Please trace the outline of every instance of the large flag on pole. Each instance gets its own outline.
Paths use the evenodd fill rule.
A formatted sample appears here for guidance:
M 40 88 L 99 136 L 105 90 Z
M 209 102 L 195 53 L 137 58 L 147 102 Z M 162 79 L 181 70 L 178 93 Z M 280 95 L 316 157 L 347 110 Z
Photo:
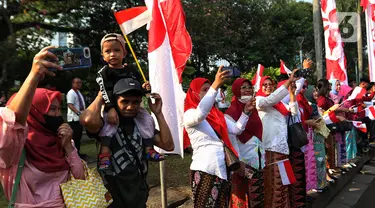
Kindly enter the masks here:
M 325 44 L 326 60 L 326 66 L 327 72 L 326 76 L 327 80 L 334 79 L 340 80 L 341 83 L 348 84 L 348 81 L 346 67 L 346 60 L 344 52 L 343 44 L 339 28 L 338 19 L 337 21 L 336 5 L 335 0 L 321 0 L 321 6 L 322 16 L 324 28 Z
M 123 10 L 114 13 L 116 19 L 122 31 L 125 35 L 127 35 L 141 27 L 147 24 L 151 21 L 151 14 L 148 10 L 146 6 L 138 6 L 140 7 L 135 7 L 128 9 Z
M 361 0 L 361 5 L 365 11 L 366 19 L 366 24 L 367 42 L 367 46 L 368 54 L 367 52 L 368 57 L 369 69 L 369 76 L 371 81 L 374 82 L 375 80 L 375 17 L 374 13 L 375 9 L 375 0 Z
M 163 113 L 171 131 L 174 141 L 175 149 L 172 153 L 183 155 L 183 120 L 185 93 L 182 88 L 181 81 L 181 77 L 183 70 L 192 50 L 192 43 L 185 26 L 185 17 L 180 0 L 146 0 L 146 4 L 149 10 L 152 11 L 152 19 L 149 30 L 149 46 L 148 50 L 149 68 L 149 73 L 150 83 L 152 87 L 152 91 L 160 94 L 163 100 Z

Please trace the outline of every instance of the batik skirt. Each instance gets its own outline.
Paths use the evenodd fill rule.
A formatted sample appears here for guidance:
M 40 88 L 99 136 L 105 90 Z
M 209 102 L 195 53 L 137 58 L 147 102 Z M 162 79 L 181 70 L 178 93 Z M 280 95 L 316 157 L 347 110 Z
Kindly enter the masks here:
M 317 189 L 323 189 L 327 186 L 326 173 L 326 154 L 325 139 L 321 134 L 317 133 L 315 133 L 313 139 L 314 143 L 315 159 L 316 165 L 317 185 Z
M 282 184 L 281 176 L 279 170 L 278 166 L 275 162 L 288 159 L 288 155 L 286 155 L 270 151 L 266 151 L 266 165 L 264 169 L 264 180 L 265 192 L 264 190 L 265 195 L 264 200 L 265 208 L 290 208 L 290 201 L 288 187 Z
M 247 165 L 246 168 L 251 169 L 255 172 L 250 179 L 246 177 L 240 176 L 234 172 L 231 178 L 231 191 L 230 208 L 264 208 L 264 189 L 263 170 L 257 170 Z
M 291 208 L 295 208 L 306 207 L 306 187 L 305 158 L 304 154 L 301 150 L 297 149 L 292 149 L 290 152 L 289 157 L 293 170 L 296 180 L 296 182 L 290 185 L 289 186 L 289 195 Z
M 305 154 L 305 161 L 306 181 L 306 191 L 309 191 L 313 189 L 317 189 L 317 169 L 315 153 L 314 147 L 314 143 L 313 139 L 315 134 L 312 128 L 309 128 L 308 133 L 308 144 L 306 145 Z
M 356 144 L 357 133 L 356 128 L 354 128 L 350 131 L 346 132 L 346 136 L 345 137 L 346 141 L 346 145 L 347 161 L 349 161 L 355 158 L 357 154 L 357 142 Z
M 201 171 L 195 171 L 191 170 L 191 183 L 193 195 L 193 202 L 195 208 L 224 208 L 228 207 L 229 196 L 230 192 L 230 185 L 228 181 L 220 178 L 214 175 L 211 175 Z
M 336 167 L 336 143 L 335 134 L 337 133 L 330 133 L 327 139 L 326 140 L 326 148 L 327 164 L 327 168 L 332 169 Z
M 346 164 L 347 163 L 346 150 L 346 141 L 344 136 L 345 134 L 345 132 L 339 132 L 335 134 L 336 144 L 336 167 L 340 167 Z

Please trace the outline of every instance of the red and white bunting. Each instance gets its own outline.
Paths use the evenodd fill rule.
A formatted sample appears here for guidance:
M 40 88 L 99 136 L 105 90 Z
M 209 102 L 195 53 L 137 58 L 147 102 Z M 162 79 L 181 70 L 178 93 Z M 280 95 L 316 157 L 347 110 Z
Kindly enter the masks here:
M 256 73 L 252 81 L 253 87 L 254 85 L 254 90 L 257 91 L 260 89 L 260 82 L 262 77 L 263 77 L 264 68 L 265 67 L 260 64 L 258 64 L 258 68 Z
M 292 74 L 292 71 L 288 68 L 287 68 L 285 64 L 281 59 L 280 62 L 280 73 L 283 74 L 289 74 L 287 75 Z
M 340 80 L 341 83 L 348 84 L 348 80 L 346 66 L 346 60 L 344 52 L 343 44 L 339 28 L 339 24 L 337 19 L 336 6 L 335 0 L 321 0 L 321 4 L 322 18 L 324 26 L 325 45 L 326 57 L 326 68 L 327 70 L 326 79 L 330 80 L 335 79 Z

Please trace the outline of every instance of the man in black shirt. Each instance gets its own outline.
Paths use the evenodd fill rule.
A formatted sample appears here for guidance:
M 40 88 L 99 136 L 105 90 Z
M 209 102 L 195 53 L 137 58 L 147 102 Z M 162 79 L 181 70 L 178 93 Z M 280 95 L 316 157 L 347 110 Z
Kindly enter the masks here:
M 151 93 L 151 98 L 156 99 L 153 104 L 149 97 L 149 107 L 155 116 L 160 130 L 151 129 L 148 123 L 138 115 L 140 111 L 143 93 L 142 87 L 138 81 L 129 78 L 118 80 L 113 89 L 113 93 L 116 99 L 116 104 L 115 108 L 119 115 L 120 124 L 109 146 L 112 152 L 111 159 L 111 165 L 108 172 L 105 173 L 104 177 L 107 184 L 106 185 L 113 198 L 113 202 L 112 207 L 145 208 L 148 195 L 148 187 L 146 182 L 147 166 L 144 155 L 144 147 L 141 140 L 145 137 L 149 137 L 152 133 L 155 145 L 165 150 L 170 151 L 174 149 L 173 139 L 162 112 L 162 101 L 160 95 L 156 93 Z M 86 128 L 89 133 L 97 135 L 103 131 L 104 121 L 101 117 L 101 108 L 104 102 L 100 92 L 95 100 L 83 113 L 84 115 L 81 120 L 82 125 Z

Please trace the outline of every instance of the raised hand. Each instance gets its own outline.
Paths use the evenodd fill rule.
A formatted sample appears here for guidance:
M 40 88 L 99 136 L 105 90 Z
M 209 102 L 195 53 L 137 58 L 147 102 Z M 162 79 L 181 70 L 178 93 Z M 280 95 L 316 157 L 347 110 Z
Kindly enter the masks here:
M 230 72 L 226 70 L 222 71 L 223 66 L 220 66 L 215 76 L 215 81 L 213 83 L 211 87 L 216 90 L 222 86 L 225 82 L 226 81 L 227 81 L 230 76 Z
M 54 68 L 62 71 L 62 67 L 54 63 L 47 60 L 58 60 L 58 59 L 53 53 L 48 51 L 50 49 L 57 48 L 54 46 L 44 47 L 38 54 L 36 54 L 33 60 L 32 68 L 30 74 L 32 74 L 40 77 L 41 81 L 46 75 L 51 76 L 55 76 L 54 72 L 49 71 L 49 68 Z
M 303 62 L 303 69 L 310 69 L 313 63 L 313 61 L 309 59 L 305 59 Z
M 245 105 L 244 109 L 244 113 L 248 114 L 254 110 L 256 105 L 256 100 L 257 99 L 253 98 L 252 99 L 248 101 Z
M 161 97 L 158 93 L 151 93 L 150 99 L 149 97 L 148 100 L 148 104 L 151 111 L 156 115 L 160 114 L 161 112 L 162 114 L 162 103 L 163 105 Z M 152 103 L 151 99 L 152 97 L 155 101 L 156 102 Z

